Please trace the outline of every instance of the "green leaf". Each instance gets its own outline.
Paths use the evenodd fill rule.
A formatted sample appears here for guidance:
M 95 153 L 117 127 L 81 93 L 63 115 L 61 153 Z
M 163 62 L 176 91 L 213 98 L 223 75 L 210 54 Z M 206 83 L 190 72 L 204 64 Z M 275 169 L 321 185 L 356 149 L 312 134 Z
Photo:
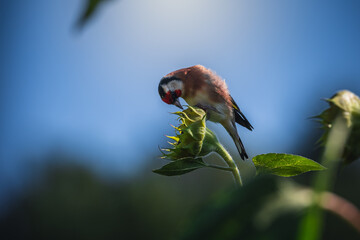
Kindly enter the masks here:
M 110 1 L 108 0 L 87 0 L 84 2 L 86 2 L 83 9 L 81 14 L 77 23 L 77 27 L 80 28 L 82 28 L 94 14 L 98 9 L 100 5 L 104 2 Z
M 270 154 L 264 154 L 256 156 L 252 159 L 257 170 L 257 173 L 267 173 L 279 176 L 285 177 L 289 177 L 301 174 L 310 171 L 315 171 L 327 169 L 325 167 L 314 161 L 310 159 L 301 156 L 288 154 L 268 153 Z
M 192 171 L 201 168 L 206 167 L 206 165 L 200 158 L 196 159 L 190 158 L 183 158 L 185 159 L 175 160 L 168 164 L 163 166 L 162 168 L 155 170 L 153 170 L 153 172 L 161 175 L 170 176 L 181 175 Z

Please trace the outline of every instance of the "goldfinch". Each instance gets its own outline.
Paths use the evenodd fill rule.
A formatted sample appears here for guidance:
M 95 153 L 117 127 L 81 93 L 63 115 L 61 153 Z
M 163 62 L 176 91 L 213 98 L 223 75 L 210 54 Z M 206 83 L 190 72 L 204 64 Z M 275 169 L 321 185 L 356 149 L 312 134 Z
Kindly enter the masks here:
M 179 101 L 179 97 L 182 97 L 189 105 L 199 107 L 206 111 L 207 115 L 207 119 L 213 122 L 220 123 L 225 128 L 232 138 L 239 152 L 240 156 L 243 160 L 248 157 L 243 144 L 237 132 L 235 122 L 248 129 L 251 131 L 253 128 L 231 96 L 224 80 L 219 76 L 217 74 L 201 65 L 196 65 L 191 67 L 180 69 L 170 73 L 163 77 L 160 82 L 158 88 L 159 94 L 162 100 L 163 101 L 168 104 L 172 104 L 182 109 L 182 106 Z

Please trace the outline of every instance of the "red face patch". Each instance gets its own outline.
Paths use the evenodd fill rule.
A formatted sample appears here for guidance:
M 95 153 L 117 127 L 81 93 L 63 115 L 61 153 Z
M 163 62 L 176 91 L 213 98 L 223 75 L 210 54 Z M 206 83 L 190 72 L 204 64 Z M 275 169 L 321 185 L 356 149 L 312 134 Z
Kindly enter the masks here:
M 173 102 L 172 95 L 170 91 L 168 91 L 164 97 L 162 99 L 165 103 L 170 104 L 174 103 Z

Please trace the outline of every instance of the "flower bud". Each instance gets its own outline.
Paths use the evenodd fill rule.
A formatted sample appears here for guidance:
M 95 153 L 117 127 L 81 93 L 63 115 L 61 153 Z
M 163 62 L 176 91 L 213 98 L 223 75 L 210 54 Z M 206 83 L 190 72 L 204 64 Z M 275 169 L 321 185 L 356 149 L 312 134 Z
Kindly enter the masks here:
M 206 113 L 202 109 L 189 106 L 188 108 L 181 112 L 175 112 L 174 114 L 178 115 L 181 124 L 177 127 L 174 127 L 177 133 L 175 137 L 169 136 L 168 137 L 176 142 L 169 143 L 174 147 L 169 149 L 164 149 L 167 153 L 164 154 L 163 158 L 167 158 L 171 160 L 176 160 L 186 158 L 196 158 L 204 156 L 216 150 L 217 143 L 219 144 L 215 134 L 206 127 Z
M 322 125 L 325 130 L 323 136 L 319 139 L 324 145 L 326 141 L 328 134 L 334 123 L 335 119 L 339 116 L 343 118 L 346 122 L 346 126 L 350 129 L 350 134 L 347 140 L 343 154 L 343 158 L 345 163 L 349 163 L 359 158 L 360 158 L 360 100 L 358 96 L 351 92 L 346 90 L 337 92 L 332 98 L 325 100 L 329 103 L 330 107 L 324 111 L 318 116 L 315 118 L 319 118 Z

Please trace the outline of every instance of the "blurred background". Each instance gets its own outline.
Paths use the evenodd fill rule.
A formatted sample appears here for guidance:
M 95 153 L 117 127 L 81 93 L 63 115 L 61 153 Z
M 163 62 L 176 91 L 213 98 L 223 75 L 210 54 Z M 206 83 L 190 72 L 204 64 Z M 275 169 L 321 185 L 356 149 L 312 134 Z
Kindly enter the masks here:
M 328 105 L 320 99 L 331 97 L 338 90 L 347 89 L 360 94 L 360 1 L 280 1 L 188 0 L 81 0 L 73 1 L 51 0 L 1 0 L 0 5 L 0 233 L 2 239 L 175 239 L 190 235 L 192 225 L 205 212 L 204 207 L 226 198 L 233 193 L 232 176 L 206 168 L 180 177 L 170 178 L 156 175 L 150 171 L 163 165 L 158 147 L 167 147 L 165 135 L 174 134 L 170 124 L 177 124 L 176 116 L 168 114 L 178 109 L 162 102 L 156 89 L 162 76 L 177 69 L 200 64 L 212 69 L 225 79 L 232 95 L 253 126 L 254 132 L 238 129 L 250 158 L 260 153 L 277 152 L 298 154 L 317 159 L 321 150 L 316 144 L 321 132 L 317 123 L 309 118 L 320 113 Z M 360 163 L 356 162 L 340 171 L 334 190 L 360 207 L 360 193 L 354 190 L 354 183 L 359 183 Z M 222 127 L 209 123 L 224 144 L 236 157 L 245 182 L 251 183 L 256 172 L 251 161 L 241 162 L 233 143 Z M 324 233 L 327 239 L 356 239 L 356 232 L 344 222 L 327 214 Z M 312 172 L 293 179 L 299 183 L 310 184 Z M 223 231 L 230 233 L 233 225 L 229 223 Z

